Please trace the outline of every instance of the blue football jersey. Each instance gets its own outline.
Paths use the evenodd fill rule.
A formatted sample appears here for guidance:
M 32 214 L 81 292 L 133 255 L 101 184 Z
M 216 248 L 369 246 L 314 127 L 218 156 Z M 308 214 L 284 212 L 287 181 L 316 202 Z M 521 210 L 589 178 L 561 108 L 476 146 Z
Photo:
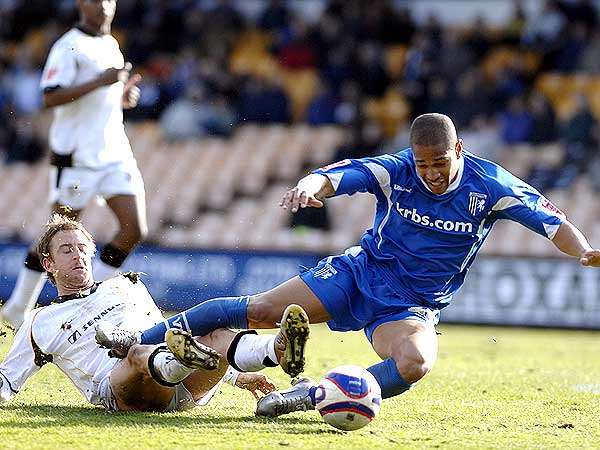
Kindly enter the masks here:
M 429 190 L 417 173 L 411 150 L 407 149 L 398 153 L 369 158 L 344 160 L 315 171 L 328 177 L 334 186 L 337 195 L 368 192 L 376 196 L 377 204 L 373 227 L 363 234 L 360 245 L 367 254 L 370 262 L 384 277 L 395 291 L 414 300 L 440 308 L 448 304 L 454 294 L 460 287 L 470 266 L 496 221 L 500 219 L 513 220 L 552 240 L 564 218 L 564 214 L 536 190 L 498 165 L 464 151 L 459 172 L 455 180 L 444 194 L 436 195 Z

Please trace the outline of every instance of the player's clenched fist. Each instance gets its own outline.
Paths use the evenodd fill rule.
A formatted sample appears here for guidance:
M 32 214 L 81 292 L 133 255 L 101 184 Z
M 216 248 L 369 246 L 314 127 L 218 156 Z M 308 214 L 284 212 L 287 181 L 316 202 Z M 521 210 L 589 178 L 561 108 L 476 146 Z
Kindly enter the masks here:
M 129 78 L 125 85 L 123 93 L 123 107 L 126 109 L 134 108 L 138 103 L 141 93 L 140 89 L 137 85 L 142 79 L 141 75 L 135 74 Z
M 600 267 L 600 249 L 594 249 L 586 251 L 581 255 L 580 260 L 581 264 L 585 266 L 596 267 Z

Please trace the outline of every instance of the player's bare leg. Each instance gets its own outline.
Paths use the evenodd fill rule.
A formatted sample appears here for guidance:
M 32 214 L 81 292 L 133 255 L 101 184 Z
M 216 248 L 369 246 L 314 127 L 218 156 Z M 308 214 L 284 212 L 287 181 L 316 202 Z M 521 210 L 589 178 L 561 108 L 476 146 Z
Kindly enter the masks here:
M 111 388 L 119 410 L 126 411 L 134 410 L 141 411 L 162 411 L 168 406 L 175 392 L 174 387 L 161 384 L 151 375 L 149 367 L 149 359 L 158 346 L 134 345 L 129 350 L 127 357 L 118 362 L 112 370 L 110 376 Z
M 220 382 L 229 366 L 228 361 L 224 358 L 220 358 L 218 366 L 215 370 L 197 369 L 182 382 L 186 388 L 192 395 L 195 402 L 199 401 L 208 394 L 215 385 Z
M 112 197 L 107 200 L 107 204 L 115 215 L 119 223 L 119 230 L 110 243 L 121 249 L 128 252 L 134 249 L 137 244 L 144 239 L 147 234 L 147 225 L 145 195 L 117 195 Z
M 368 368 L 381 385 L 383 398 L 397 395 L 409 389 L 411 385 L 423 378 L 432 368 L 436 360 L 438 345 L 434 326 L 430 322 L 426 323 L 416 320 L 401 320 L 397 321 L 384 323 L 375 329 L 372 339 L 372 344 L 375 351 L 384 361 Z
M 293 278 L 266 292 L 249 297 L 249 301 L 247 309 L 248 328 L 256 329 L 263 328 L 275 328 L 285 310 L 289 305 L 294 304 L 299 305 L 306 313 L 311 323 L 321 323 L 330 320 L 330 316 L 321 302 L 299 276 Z
M 16 284 L 9 298 L 2 307 L 0 311 L 0 322 L 5 321 L 15 328 L 19 328 L 23 321 L 25 313 L 34 307 L 43 288 L 46 281 L 45 272 L 34 249 L 31 247 L 26 257 L 25 263 L 20 270 Z M 52 213 L 59 213 L 73 219 L 77 219 L 79 217 L 81 210 L 75 210 L 67 206 L 55 202 L 52 207 Z
M 103 249 L 94 265 L 94 277 L 97 281 L 101 281 L 114 275 L 121 266 L 131 251 L 135 248 L 138 243 L 144 239 L 147 234 L 147 226 L 145 197 L 142 193 L 138 195 L 117 195 L 112 197 L 107 200 L 108 205 L 115 215 L 119 224 L 119 230 L 113 239 Z

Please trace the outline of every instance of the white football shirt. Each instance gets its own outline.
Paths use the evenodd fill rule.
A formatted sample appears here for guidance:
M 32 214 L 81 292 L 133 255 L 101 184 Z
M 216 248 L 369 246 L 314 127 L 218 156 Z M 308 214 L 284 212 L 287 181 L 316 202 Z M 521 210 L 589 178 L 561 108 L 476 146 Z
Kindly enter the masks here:
M 95 325 L 100 321 L 107 321 L 116 326 L 133 331 L 142 331 L 163 320 L 163 317 L 143 283 L 120 274 L 99 284 L 94 292 L 84 297 L 69 300 L 33 310 L 19 329 L 14 339 L 12 347 L 7 356 L 0 366 L 0 376 L 3 382 L 1 400 L 7 400 L 20 390 L 28 378 L 38 371 L 42 364 L 35 356 L 42 353 L 51 356 L 52 362 L 70 379 L 90 403 L 99 405 L 98 385 L 104 379 L 119 360 L 108 356 L 108 351 L 99 347 L 95 340 Z
M 54 117 L 50 130 L 49 139 L 51 150 L 59 154 L 72 154 L 74 167 L 102 168 L 107 165 L 133 157 L 130 144 L 126 136 L 123 121 L 122 100 L 124 85 L 121 81 L 111 85 L 98 88 L 74 101 L 54 108 Z M 109 68 L 120 68 L 124 66 L 124 57 L 115 38 L 110 35 L 90 35 L 74 27 L 61 37 L 51 48 L 42 76 L 40 85 L 42 90 L 57 87 L 63 88 L 76 86 L 92 80 Z

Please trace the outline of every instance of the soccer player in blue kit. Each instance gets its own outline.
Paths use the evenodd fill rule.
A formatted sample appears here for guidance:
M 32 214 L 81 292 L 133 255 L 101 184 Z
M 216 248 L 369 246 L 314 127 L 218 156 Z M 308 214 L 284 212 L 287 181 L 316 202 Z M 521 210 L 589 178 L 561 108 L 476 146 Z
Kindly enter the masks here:
M 495 222 L 501 219 L 513 220 L 546 237 L 563 253 L 578 258 L 581 265 L 600 267 L 600 250 L 591 247 L 581 232 L 567 220 L 564 214 L 537 191 L 496 164 L 465 151 L 450 118 L 441 114 L 426 114 L 415 118 L 410 131 L 410 148 L 391 155 L 342 161 L 317 170 L 303 179 L 282 198 L 281 206 L 294 212 L 306 207 L 322 207 L 324 198 L 367 191 L 378 199 L 373 227 L 365 232 L 359 246 L 350 248 L 340 255 L 325 258 L 316 266 L 267 292 L 252 296 L 209 300 L 183 313 L 191 333 L 201 336 L 219 327 L 248 328 L 274 328 L 288 304 L 298 304 L 305 310 L 311 323 L 327 322 L 330 329 L 338 331 L 363 330 L 382 361 L 368 368 L 380 385 L 384 399 L 405 392 L 431 370 L 437 355 L 437 338 L 434 327 L 438 321 L 440 310 L 447 306 L 462 284 L 469 268 Z M 271 393 L 259 402 L 257 415 L 276 416 L 294 411 L 314 408 L 314 389 L 311 381 L 304 378 L 287 391 Z M 167 324 L 160 324 L 137 337 L 142 344 L 162 342 Z

